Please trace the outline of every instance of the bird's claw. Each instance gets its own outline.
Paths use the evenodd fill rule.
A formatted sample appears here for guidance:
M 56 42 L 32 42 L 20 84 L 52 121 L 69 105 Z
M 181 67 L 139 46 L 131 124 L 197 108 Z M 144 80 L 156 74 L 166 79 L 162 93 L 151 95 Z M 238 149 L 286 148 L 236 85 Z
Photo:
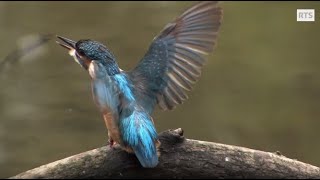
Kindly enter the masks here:
M 109 147 L 112 148 L 113 148 L 114 144 L 114 143 L 113 139 L 109 139 L 108 141 L 109 143 Z
M 109 147 L 112 149 L 116 148 L 115 147 L 116 144 L 117 146 L 117 141 L 116 143 L 113 139 L 109 139 L 108 141 L 109 143 Z

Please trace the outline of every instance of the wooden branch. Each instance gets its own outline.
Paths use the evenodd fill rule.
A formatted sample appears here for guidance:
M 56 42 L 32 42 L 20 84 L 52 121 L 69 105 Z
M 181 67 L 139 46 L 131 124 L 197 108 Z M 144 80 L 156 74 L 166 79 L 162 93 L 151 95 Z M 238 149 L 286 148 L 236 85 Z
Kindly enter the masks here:
M 175 130 L 170 130 L 160 133 L 160 140 L 162 144 L 160 148 L 161 155 L 159 164 L 156 168 L 150 169 L 146 169 L 142 168 L 135 156 L 127 153 L 117 148 L 111 149 L 107 146 L 99 148 L 44 165 L 17 175 L 10 178 L 57 178 L 61 179 L 80 178 L 296 178 L 320 178 L 320 168 L 287 158 L 279 154 L 254 150 L 246 148 L 215 143 L 186 139 L 183 136 L 183 130 L 180 128 Z

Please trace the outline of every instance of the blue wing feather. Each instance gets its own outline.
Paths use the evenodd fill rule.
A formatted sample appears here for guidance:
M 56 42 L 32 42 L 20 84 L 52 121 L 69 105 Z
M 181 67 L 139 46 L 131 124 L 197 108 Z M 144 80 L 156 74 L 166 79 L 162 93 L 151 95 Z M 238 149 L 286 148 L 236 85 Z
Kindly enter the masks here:
M 144 57 L 139 63 L 136 68 L 129 72 L 129 75 L 134 84 L 139 87 L 144 86 L 141 92 L 148 95 L 141 98 L 146 102 L 151 102 L 154 98 L 161 108 L 165 110 L 174 108 L 178 104 L 183 103 L 188 97 L 185 91 L 190 91 L 193 85 L 199 78 L 201 73 L 201 69 L 207 60 L 202 56 L 212 52 L 217 39 L 217 34 L 219 30 L 222 18 L 222 9 L 217 6 L 217 2 L 210 1 L 208 2 L 201 2 L 192 7 L 187 10 L 173 22 L 169 23 L 153 41 Z

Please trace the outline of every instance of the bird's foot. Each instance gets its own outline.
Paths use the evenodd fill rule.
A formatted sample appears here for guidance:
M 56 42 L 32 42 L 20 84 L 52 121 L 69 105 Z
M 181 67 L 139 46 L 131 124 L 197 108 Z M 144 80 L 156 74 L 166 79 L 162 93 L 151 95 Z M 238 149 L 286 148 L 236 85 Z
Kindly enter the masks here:
M 113 139 L 109 139 L 109 141 L 108 139 L 109 147 L 113 149 L 115 143 Z
M 112 139 L 109 139 L 108 142 L 110 148 L 112 149 L 116 148 L 116 145 L 119 144 Z

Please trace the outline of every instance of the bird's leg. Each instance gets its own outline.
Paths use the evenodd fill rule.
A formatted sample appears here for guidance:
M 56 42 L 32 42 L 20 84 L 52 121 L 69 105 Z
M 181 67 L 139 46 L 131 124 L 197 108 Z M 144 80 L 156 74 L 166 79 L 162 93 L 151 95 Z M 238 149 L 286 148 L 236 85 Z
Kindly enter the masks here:
M 109 130 L 108 132 L 108 139 L 109 147 L 112 148 L 113 148 L 113 147 L 115 143 L 112 137 L 111 136 Z
M 109 147 L 113 149 L 114 149 L 117 144 L 118 144 L 112 137 L 108 131 L 108 139 Z
M 117 139 L 114 139 L 116 140 L 115 142 L 113 137 L 112 138 L 112 134 L 111 130 L 112 132 L 113 122 L 113 118 L 111 113 L 109 112 L 111 111 L 105 110 L 104 109 L 103 114 L 104 120 L 106 124 L 107 130 L 108 128 L 108 141 L 109 147 L 113 149 L 115 144 L 116 144 Z

